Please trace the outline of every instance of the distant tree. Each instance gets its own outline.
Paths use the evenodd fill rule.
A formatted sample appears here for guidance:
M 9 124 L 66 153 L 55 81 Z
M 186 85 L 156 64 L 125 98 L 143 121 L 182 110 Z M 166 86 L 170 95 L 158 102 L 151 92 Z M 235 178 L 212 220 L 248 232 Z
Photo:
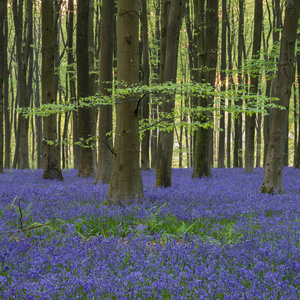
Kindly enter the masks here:
M 166 82 L 171 81 L 176 83 L 178 50 L 180 30 L 182 22 L 182 17 L 184 12 L 185 0 L 171 0 L 170 9 L 168 19 L 168 23 L 166 39 L 166 43 L 163 76 L 163 81 Z M 171 186 L 172 180 L 171 171 L 172 167 L 174 132 L 174 127 L 169 131 L 159 131 L 158 144 L 158 149 L 155 168 L 156 174 L 156 187 L 167 187 Z M 170 96 L 167 100 L 163 102 L 160 108 L 160 113 L 171 113 L 175 106 L 175 100 L 173 96 Z M 163 65 L 161 61 L 161 66 Z
M 150 79 L 149 51 L 148 25 L 147 1 L 143 0 L 140 0 L 141 11 L 142 33 L 142 74 L 142 81 L 144 85 L 149 85 Z M 142 170 L 150 170 L 150 158 L 149 154 L 150 142 L 150 131 L 146 130 L 142 139 L 141 146 L 141 166 Z M 142 119 L 149 119 L 149 95 L 146 95 L 143 100 L 142 107 Z
M 254 172 L 254 165 L 255 129 L 256 115 L 254 112 L 251 116 L 249 115 L 246 116 L 246 128 L 245 151 L 245 167 L 244 172 Z M 263 20 L 263 7 L 262 0 L 255 0 L 254 22 L 253 41 L 252 59 L 255 60 L 259 59 L 261 45 L 262 22 Z M 259 74 L 251 74 L 251 82 L 250 91 L 252 95 L 251 101 L 255 102 L 257 97 L 258 87 Z
M 18 71 L 18 89 L 19 107 L 21 108 L 30 106 L 30 100 L 28 96 L 27 84 L 28 68 L 28 64 L 30 49 L 32 42 L 32 15 L 33 1 L 29 0 L 25 3 L 21 0 L 13 0 L 13 10 L 16 40 L 16 48 Z M 29 119 L 20 113 L 19 115 L 15 155 L 13 167 L 16 167 L 17 163 L 20 169 L 25 169 L 29 168 L 29 150 L 28 143 L 29 123 Z M 26 13 L 24 19 L 23 8 L 24 10 L 23 4 L 26 4 Z
M 203 79 L 214 87 L 215 83 L 217 60 L 218 31 L 219 26 L 218 13 L 218 0 L 211 0 L 207 2 L 206 13 L 206 22 L 205 45 L 205 50 L 204 65 L 206 69 L 203 73 Z M 199 127 L 196 132 L 196 139 L 194 159 L 194 164 L 193 177 L 200 177 L 211 176 L 211 162 L 209 145 L 210 141 L 210 134 L 208 129 L 203 127 Z M 211 98 L 207 97 L 200 97 L 200 106 L 207 108 L 211 105 Z M 198 118 L 201 123 L 206 122 L 212 118 L 211 113 L 206 112 Z M 201 61 L 199 60 L 198 65 L 202 68 Z
M 221 79 L 221 90 L 225 92 L 226 86 L 226 81 L 225 83 L 226 75 L 226 61 L 227 55 L 226 57 L 226 52 L 227 46 L 226 48 L 227 32 L 226 34 L 227 28 L 227 2 L 226 0 L 222 0 L 222 23 L 221 28 L 222 26 L 221 47 L 221 75 L 220 73 Z M 225 156 L 225 111 L 222 106 L 220 112 L 221 117 L 220 120 L 220 127 L 221 131 L 219 131 L 219 147 L 218 164 L 218 168 L 224 168 Z M 225 99 L 222 99 L 221 105 L 224 106 L 225 102 Z
M 113 162 L 110 184 L 105 203 L 110 204 L 116 204 L 122 201 L 123 203 L 135 199 L 144 197 L 139 157 L 140 148 L 139 137 L 139 120 L 137 104 L 138 100 L 135 95 L 126 95 L 122 98 L 117 99 L 116 112 L 115 147 L 114 149 Z M 130 85 L 139 83 L 139 0 L 118 0 L 117 19 L 117 79 L 119 84 L 118 88 L 122 88 L 125 84 Z
M 78 99 L 90 96 L 89 81 L 88 38 L 88 30 L 89 8 L 89 1 L 83 0 L 78 0 L 77 5 L 77 37 L 76 44 L 77 66 L 77 77 Z M 93 143 L 92 139 L 93 135 L 92 127 L 94 124 L 94 112 L 92 108 L 88 107 L 78 107 L 78 124 L 80 144 L 81 144 L 80 151 L 80 161 L 78 173 L 78 177 L 92 177 L 95 175 L 93 159 L 93 151 L 92 147 Z
M 43 104 L 56 104 L 55 91 L 55 74 L 54 70 L 55 46 L 54 14 L 54 4 L 53 0 L 43 0 L 41 4 L 42 26 L 42 98 Z M 55 114 L 50 114 L 52 115 L 43 117 L 43 129 L 44 151 L 44 159 L 43 164 L 44 168 L 43 177 L 45 179 L 54 179 L 63 180 L 62 173 L 60 167 L 60 160 L 59 149 L 57 143 L 57 118 Z
M 110 96 L 112 87 L 113 75 L 112 71 L 113 69 L 113 59 L 114 39 L 112 38 L 113 34 L 114 16 L 114 0 L 103 0 L 102 5 L 101 16 L 100 41 L 106 41 L 104 42 L 100 42 L 100 73 L 99 82 L 100 94 Z M 109 183 L 111 174 L 112 160 L 113 155 L 111 151 L 113 144 L 112 136 L 107 134 L 112 131 L 112 105 L 101 105 L 99 111 L 99 139 L 98 162 L 97 173 L 95 182 Z
M 282 173 L 284 149 L 284 141 L 288 119 L 288 109 L 290 100 L 292 83 L 293 83 L 293 62 L 295 55 L 295 46 L 297 33 L 298 21 L 300 14 L 300 3 L 295 0 L 286 0 L 285 20 L 282 33 L 278 71 L 276 89 L 276 96 L 279 100 L 277 104 L 286 109 L 277 108 L 273 108 L 271 128 L 265 167 L 263 181 L 261 189 L 262 192 L 272 194 L 276 189 L 280 192 L 282 192 Z
M 3 116 L 4 94 L 4 77 L 5 73 L 4 69 L 5 65 L 5 56 L 7 56 L 7 54 L 6 43 L 4 42 L 6 38 L 5 33 L 5 22 L 7 7 L 7 0 L 0 0 L 0 42 L 1 40 L 0 49 L 0 173 L 4 173 L 3 166 L 3 141 L 4 137 L 3 130 Z

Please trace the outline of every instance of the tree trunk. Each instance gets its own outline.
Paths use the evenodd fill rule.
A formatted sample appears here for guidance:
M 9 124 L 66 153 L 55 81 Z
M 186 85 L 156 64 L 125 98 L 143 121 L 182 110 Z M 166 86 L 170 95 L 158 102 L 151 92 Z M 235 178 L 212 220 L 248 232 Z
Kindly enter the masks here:
M 250 116 L 246 114 L 246 129 L 245 152 L 245 167 L 244 171 L 248 173 L 254 172 L 254 162 L 255 130 L 256 114 L 254 113 Z M 262 23 L 263 15 L 263 9 L 262 0 L 255 0 L 254 24 L 253 39 L 253 46 L 252 59 L 254 60 L 259 59 L 260 54 L 261 42 Z M 258 83 L 259 77 L 255 74 L 251 76 L 251 89 L 250 87 L 251 98 L 250 98 L 253 103 L 257 100 Z
M 148 28 L 147 4 L 145 0 L 140 0 L 141 11 L 142 29 L 142 43 L 143 47 L 142 51 L 142 79 L 143 85 L 149 85 L 150 68 L 149 65 L 149 51 Z M 142 139 L 141 148 L 141 169 L 145 171 L 146 170 L 150 170 L 150 158 L 149 154 L 150 140 L 150 131 L 146 130 Z M 143 98 L 142 109 L 142 119 L 149 119 L 149 94 Z
M 13 0 L 13 9 L 16 38 L 17 66 L 18 64 L 18 87 L 19 107 L 21 108 L 30 106 L 27 91 L 27 76 L 28 60 L 29 56 L 30 46 L 32 42 L 32 7 L 33 1 L 27 1 L 26 5 L 26 18 L 24 23 L 23 16 L 23 0 L 19 0 L 19 4 L 17 0 Z M 17 136 L 19 147 L 15 149 L 18 157 L 19 155 L 19 163 L 18 165 L 20 169 L 29 169 L 29 157 L 28 140 L 29 122 L 29 118 L 25 118 L 24 114 L 19 114 L 18 133 L 18 138 Z M 23 41 L 23 34 L 25 38 Z
M 272 121 L 266 163 L 261 191 L 264 193 L 274 193 L 275 189 L 282 193 L 282 173 L 284 144 L 284 140 L 286 133 L 286 127 L 288 120 L 288 109 L 291 93 L 291 88 L 293 81 L 293 61 L 295 53 L 295 44 L 297 32 L 298 18 L 300 15 L 300 3 L 298 3 L 294 0 L 287 0 L 286 4 L 285 21 L 282 33 L 278 71 L 276 89 L 276 97 L 280 99 L 276 104 L 286 108 L 286 110 L 282 110 L 279 108 L 274 108 L 272 114 Z
M 125 203 L 135 199 L 140 199 L 144 197 L 141 170 L 139 164 L 139 152 L 140 148 L 139 137 L 139 119 L 136 102 L 127 101 L 135 96 L 129 95 L 117 100 L 119 104 L 116 105 L 115 153 L 113 157 L 113 165 L 109 189 L 105 203 L 112 204 Z M 117 79 L 119 83 L 119 88 L 123 87 L 122 82 L 128 85 L 137 84 L 139 79 L 139 0 L 118 0 L 117 23 Z
M 159 22 L 161 1 L 159 0 L 158 0 L 156 5 L 157 5 L 156 9 L 155 10 L 156 14 L 155 15 L 156 19 L 155 20 L 155 34 L 156 44 L 158 48 L 157 58 L 156 62 L 152 65 L 154 76 L 154 82 L 157 83 L 159 82 L 160 74 L 160 29 Z M 156 158 L 157 154 L 157 150 L 158 130 L 156 129 L 152 130 L 151 131 L 151 168 L 155 169 Z M 151 108 L 151 116 L 152 120 L 157 120 L 157 105 L 156 103 L 152 103 Z
M 114 10 L 114 0 L 103 0 L 102 7 L 101 27 L 100 32 L 100 48 L 100 75 L 99 80 L 100 94 L 108 96 L 111 96 L 113 76 L 112 72 L 113 68 L 113 55 L 114 41 L 111 37 L 113 36 Z M 111 151 L 113 144 L 112 136 L 106 134 L 112 131 L 112 105 L 104 105 L 100 106 L 99 115 L 99 140 L 98 163 L 97 174 L 94 182 L 109 183 L 111 174 L 112 160 L 113 155 Z
M 77 63 L 77 81 L 78 97 L 79 99 L 87 97 L 90 95 L 89 84 L 89 71 L 88 48 L 88 30 L 89 8 L 89 1 L 83 0 L 79 0 L 77 3 L 77 41 L 76 45 Z M 93 159 L 93 143 L 92 136 L 93 116 L 94 112 L 92 108 L 86 107 L 78 107 L 78 124 L 80 144 L 80 160 L 78 173 L 78 177 L 92 177 L 95 175 Z
M 54 70 L 55 44 L 54 16 L 53 12 L 54 8 L 52 0 L 43 0 L 41 5 L 42 25 L 42 94 L 43 104 L 56 104 L 55 93 L 55 74 Z M 63 180 L 62 172 L 60 168 L 59 153 L 59 149 L 57 144 L 57 127 L 56 114 L 51 114 L 53 115 L 43 117 L 43 130 L 44 152 L 44 166 L 43 179 L 54 179 Z
M 222 0 L 222 34 L 221 57 L 221 91 L 225 92 L 226 88 L 226 81 L 225 83 L 226 77 L 226 42 L 227 34 L 226 36 L 227 22 L 227 17 L 226 0 Z M 225 154 L 225 111 L 223 106 L 225 106 L 225 99 L 222 99 L 221 103 L 220 116 L 221 114 L 220 123 L 220 127 L 221 131 L 219 131 L 219 143 L 218 168 L 224 168 Z
M 5 41 L 6 37 L 5 32 L 5 22 L 7 7 L 7 0 L 4 0 L 0 1 L 0 42 L 1 40 L 0 49 L 0 173 L 4 173 L 3 164 L 4 153 L 3 150 L 4 140 L 3 115 L 4 93 L 4 79 L 5 69 L 4 71 L 5 63 L 5 56 L 7 56 L 7 50 Z
M 206 19 L 205 61 L 205 66 L 209 71 L 204 72 L 204 80 L 214 86 L 215 84 L 216 69 L 217 63 L 218 26 L 218 0 L 212 0 L 207 2 Z M 210 137 L 209 130 L 202 127 L 199 127 L 196 133 L 196 140 L 195 151 L 193 177 L 204 177 L 211 176 L 211 165 L 210 148 L 209 146 L 211 138 Z M 200 97 L 200 107 L 208 108 L 211 102 L 211 99 L 207 97 Z M 199 120 L 201 122 L 209 120 L 211 121 L 212 117 L 211 113 L 206 112 Z M 199 64 L 199 67 L 203 67 L 203 66 Z M 200 47 L 198 47 L 199 52 Z
M 185 0 L 172 0 L 171 2 L 168 25 L 166 45 L 166 50 L 164 74 L 164 82 L 176 82 L 177 64 L 178 51 L 180 30 L 182 21 L 182 16 L 185 3 Z M 158 144 L 158 148 L 156 166 L 156 187 L 169 187 L 172 183 L 172 176 L 171 176 L 173 152 L 174 130 L 174 126 L 170 132 L 164 131 L 159 131 Z M 163 102 L 160 108 L 160 112 L 165 113 L 171 113 L 175 106 L 175 100 L 173 96 L 169 96 L 167 100 Z

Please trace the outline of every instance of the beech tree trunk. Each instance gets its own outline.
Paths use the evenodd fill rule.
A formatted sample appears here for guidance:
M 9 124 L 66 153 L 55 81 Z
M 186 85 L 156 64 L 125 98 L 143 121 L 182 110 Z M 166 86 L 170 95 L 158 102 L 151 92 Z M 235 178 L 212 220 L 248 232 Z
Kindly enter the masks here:
M 117 100 L 116 111 L 115 150 L 113 157 L 113 164 L 109 189 L 104 203 L 109 204 L 127 203 L 134 199 L 140 199 L 144 197 L 141 173 L 139 162 L 139 152 L 140 148 L 139 137 L 139 119 L 137 107 L 137 101 L 130 101 L 136 96 L 132 95 L 128 95 Z M 122 82 L 128 85 L 139 83 L 139 0 L 118 0 L 117 21 L 117 79 L 119 83 L 119 88 L 122 88 Z
M 142 52 L 142 81 L 144 85 L 149 85 L 150 70 L 149 61 L 149 50 L 148 27 L 147 3 L 147 2 L 143 0 L 140 0 L 141 11 L 142 31 L 142 47 L 143 45 Z M 150 170 L 150 157 L 149 153 L 150 141 L 150 131 L 146 130 L 142 139 L 141 148 L 141 166 L 142 170 Z M 143 98 L 142 109 L 142 119 L 149 119 L 149 94 Z
M 206 11 L 206 28 L 205 51 L 205 67 L 207 67 L 209 71 L 203 72 L 204 80 L 214 86 L 215 82 L 217 59 L 218 30 L 219 26 L 218 17 L 218 0 L 212 0 L 208 1 Z M 200 126 L 196 132 L 196 141 L 194 159 L 194 164 L 193 177 L 206 177 L 211 176 L 211 164 L 210 149 L 209 145 L 211 139 L 209 130 Z M 212 100 L 208 97 L 200 97 L 200 105 L 205 108 L 208 108 Z M 212 113 L 206 112 L 199 119 L 200 122 L 205 122 L 212 119 Z M 202 67 L 200 59 L 199 63 L 199 67 Z M 200 47 L 198 47 L 199 52 Z
M 172 81 L 176 83 L 178 48 L 180 31 L 185 0 L 172 0 L 170 8 L 166 42 L 166 50 L 164 74 L 164 82 Z M 170 132 L 164 131 L 159 131 L 157 156 L 156 165 L 156 187 L 168 187 L 172 185 L 172 178 L 171 174 L 172 168 L 173 151 L 174 131 L 174 126 Z M 175 100 L 173 96 L 169 96 L 167 100 L 163 102 L 160 108 L 160 112 L 165 113 L 171 113 L 175 106 Z
M 246 114 L 246 129 L 245 152 L 245 167 L 244 171 L 248 173 L 254 172 L 255 135 L 256 118 L 256 114 L 254 113 L 250 116 Z M 255 0 L 254 25 L 253 38 L 253 42 L 252 59 L 254 60 L 259 59 L 261 44 L 262 23 L 263 15 L 263 7 L 262 0 Z M 255 75 L 251 75 L 251 85 L 250 90 L 251 96 L 251 100 L 254 104 L 257 98 L 258 86 L 258 82 L 259 78 L 258 74 L 253 74 Z
M 100 94 L 110 96 L 111 92 L 113 77 L 112 71 L 113 67 L 113 59 L 114 39 L 110 38 L 113 36 L 114 12 L 114 0 L 103 0 L 102 7 L 102 13 L 100 35 L 100 60 L 100 75 L 99 80 Z M 100 106 L 99 115 L 99 139 L 98 162 L 97 173 L 95 182 L 109 183 L 111 174 L 112 158 L 113 154 L 111 150 L 113 146 L 112 136 L 107 135 L 107 133 L 112 131 L 112 105 L 104 105 Z
M 226 36 L 227 22 L 227 17 L 226 0 L 222 0 L 222 35 L 221 56 L 221 91 L 225 92 L 226 88 L 226 85 L 225 81 L 226 77 L 226 42 L 227 34 Z M 221 131 L 219 131 L 219 143 L 218 164 L 218 168 L 224 168 L 225 154 L 225 112 L 224 107 L 221 107 L 220 112 L 221 117 L 220 120 L 220 125 Z M 221 104 L 221 106 L 225 106 L 225 99 L 222 99 Z
M 43 104 L 56 104 L 55 93 L 55 75 L 54 71 L 55 43 L 54 16 L 53 12 L 54 10 L 53 0 L 43 0 L 41 4 L 42 26 L 42 94 Z M 57 144 L 57 124 L 56 115 L 54 114 L 49 116 L 43 117 L 43 130 L 44 152 L 44 160 L 43 164 L 44 166 L 43 179 L 54 179 L 63 180 L 62 172 L 60 168 L 60 157 L 59 148 Z
M 5 62 L 4 64 L 7 49 L 5 48 L 6 44 L 4 41 L 6 37 L 5 36 L 5 22 L 7 7 L 7 0 L 0 0 L 0 42 L 1 40 L 0 49 L 0 173 L 4 173 L 3 164 L 4 153 L 3 149 L 4 141 L 3 115 L 4 93 L 4 70 Z
M 276 97 L 280 99 L 276 104 L 286 108 L 284 111 L 279 108 L 272 109 L 272 121 L 267 155 L 262 186 L 261 189 L 262 192 L 272 194 L 276 189 L 280 192 L 283 192 L 282 183 L 282 173 L 284 149 L 284 140 L 286 133 L 286 128 L 288 120 L 288 110 L 291 93 L 291 89 L 293 81 L 293 61 L 295 53 L 295 46 L 298 23 L 298 19 L 300 15 L 300 3 L 295 0 L 286 0 L 285 20 L 282 33 L 278 71 L 276 89 Z
M 78 99 L 90 96 L 89 81 L 89 71 L 88 48 L 88 30 L 89 8 L 89 1 L 83 0 L 78 0 L 77 5 L 77 41 L 76 45 L 77 63 L 77 79 Z M 80 144 L 80 160 L 78 174 L 79 177 L 92 177 L 95 175 L 93 159 L 93 142 L 92 138 L 93 134 L 92 128 L 93 124 L 93 116 L 94 112 L 92 108 L 86 107 L 78 107 L 78 124 Z

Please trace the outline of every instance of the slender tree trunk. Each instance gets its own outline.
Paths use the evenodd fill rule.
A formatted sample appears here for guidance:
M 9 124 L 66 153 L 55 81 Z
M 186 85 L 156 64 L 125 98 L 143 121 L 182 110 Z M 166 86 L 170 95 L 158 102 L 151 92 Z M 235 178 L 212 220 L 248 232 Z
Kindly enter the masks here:
M 297 80 L 298 86 L 299 108 L 300 110 L 300 54 L 298 51 L 297 54 L 296 58 L 297 62 Z M 297 148 L 296 159 L 295 168 L 300 169 L 300 138 L 298 135 L 298 144 Z M 298 115 L 299 119 L 298 120 L 299 126 L 300 124 L 300 112 Z M 300 37 L 300 34 L 298 34 L 298 37 Z M 300 135 L 300 131 L 299 129 L 299 133 Z
M 207 2 L 206 19 L 206 26 L 205 57 L 205 67 L 209 68 L 204 74 L 204 80 L 214 86 L 215 84 L 216 69 L 217 63 L 218 26 L 218 0 L 212 0 Z M 199 127 L 196 133 L 196 142 L 195 149 L 194 166 L 193 177 L 202 177 L 211 176 L 211 162 L 209 145 L 211 140 L 210 135 L 208 130 L 202 127 Z M 207 97 L 200 97 L 200 105 L 205 108 L 208 108 L 211 102 L 211 99 Z M 206 121 L 212 119 L 212 114 L 207 112 L 200 118 L 200 122 Z M 200 47 L 198 47 L 199 52 Z
M 100 94 L 110 96 L 112 87 L 113 76 L 112 72 L 113 66 L 113 55 L 114 43 L 112 38 L 113 34 L 114 14 L 114 0 L 103 0 L 102 5 L 102 11 L 100 35 L 100 76 L 99 80 Z M 112 160 L 113 155 L 111 151 L 113 144 L 112 136 L 106 134 L 112 131 L 112 105 L 104 105 L 100 106 L 99 115 L 99 140 L 98 163 L 98 167 L 95 182 L 109 183 L 111 174 Z
M 77 77 L 78 99 L 90 96 L 89 81 L 89 71 L 88 48 L 88 30 L 89 8 L 89 1 L 83 0 L 78 0 L 77 5 L 77 41 L 76 45 L 77 63 Z M 93 159 L 93 152 L 92 148 L 93 144 L 92 137 L 93 116 L 94 112 L 92 108 L 86 107 L 78 107 L 78 124 L 80 143 L 80 160 L 78 174 L 79 177 L 92 177 L 95 175 Z
M 156 16 L 155 23 L 155 31 L 156 45 L 157 45 L 159 50 L 158 50 L 156 63 L 153 64 L 153 72 L 155 77 L 153 82 L 157 83 L 159 82 L 160 74 L 160 28 L 159 24 L 160 10 L 161 2 L 162 1 L 158 0 L 156 4 L 157 6 L 155 12 L 156 10 L 155 18 Z M 157 149 L 158 131 L 158 129 L 151 130 L 151 168 L 155 168 Z M 151 116 L 152 120 L 157 120 L 157 105 L 156 103 L 152 103 L 151 108 Z
M 297 33 L 298 21 L 300 14 L 300 3 L 293 0 L 286 0 L 285 20 L 282 35 L 277 79 L 276 90 L 276 97 L 279 98 L 278 105 L 288 108 L 291 94 L 291 88 L 293 81 L 293 61 L 295 53 L 295 45 Z M 282 192 L 282 170 L 283 162 L 284 140 L 286 133 L 286 125 L 288 121 L 288 110 L 282 110 L 279 108 L 274 108 L 272 114 L 272 121 L 267 155 L 263 181 L 261 189 L 262 193 L 273 193 L 277 188 L 279 192 Z
M 176 83 L 177 63 L 179 40 L 180 31 L 185 0 L 172 0 L 171 3 L 169 16 L 166 46 L 165 66 L 164 71 L 164 82 L 172 81 Z M 159 131 L 158 144 L 158 149 L 156 165 L 156 187 L 169 187 L 172 183 L 172 176 L 171 176 L 173 152 L 174 128 L 170 132 L 164 131 Z M 174 97 L 170 96 L 167 101 L 163 102 L 160 108 L 160 112 L 165 113 L 171 113 L 175 106 L 175 101 Z
M 142 58 L 142 81 L 144 85 L 149 85 L 150 68 L 149 63 L 149 51 L 148 28 L 147 4 L 147 2 L 143 0 L 140 0 L 142 25 L 142 43 L 143 47 Z M 150 170 L 150 158 L 149 154 L 150 140 L 150 131 L 146 130 L 142 139 L 141 148 L 141 166 L 142 170 Z M 143 98 L 142 109 L 142 119 L 149 119 L 149 94 Z
M 3 148 L 4 142 L 3 114 L 4 94 L 4 78 L 5 70 L 4 72 L 5 62 L 5 56 L 7 56 L 7 54 L 6 43 L 4 42 L 6 38 L 5 31 L 5 22 L 7 7 L 7 2 L 6 0 L 2 0 L 1 2 L 0 0 L 0 42 L 1 40 L 0 49 L 0 173 L 4 173 L 3 163 L 4 153 L 3 151 L 4 147 Z
M 116 107 L 115 153 L 113 157 L 113 165 L 109 189 L 105 202 L 110 204 L 125 203 L 131 201 L 131 199 L 140 199 L 144 197 L 141 170 L 139 164 L 139 152 L 140 148 L 139 137 L 139 119 L 136 102 L 127 101 L 133 97 L 132 94 L 117 100 L 119 104 Z M 139 77 L 139 0 L 118 0 L 117 23 L 117 77 L 119 84 L 119 88 L 122 88 L 122 82 L 130 85 L 138 83 Z
M 54 17 L 53 11 L 54 11 L 53 0 L 43 0 L 41 5 L 42 25 L 42 94 L 43 104 L 56 104 L 55 93 L 55 75 L 54 71 L 55 59 L 55 40 Z M 43 117 L 43 128 L 44 150 L 44 166 L 43 179 L 54 179 L 63 180 L 62 172 L 60 168 L 59 152 L 59 148 L 56 141 L 57 139 L 57 124 L 56 115 L 54 114 L 49 116 Z
M 226 0 L 222 0 L 222 34 L 221 57 L 221 91 L 225 92 L 226 88 L 226 81 L 225 83 L 226 77 L 226 41 L 227 35 L 226 31 L 227 27 L 227 9 L 226 4 L 227 6 Z M 218 164 L 218 168 L 224 168 L 225 154 L 225 111 L 223 106 L 225 106 L 225 99 L 222 99 L 221 103 L 220 116 L 221 114 L 220 123 L 220 127 L 221 131 L 219 131 L 219 147 Z
M 27 76 L 28 60 L 29 56 L 30 46 L 32 42 L 32 7 L 33 1 L 27 1 L 26 6 L 26 13 L 25 22 L 23 19 L 23 0 L 19 0 L 19 4 L 17 0 L 13 0 L 13 9 L 16 38 L 17 63 L 18 65 L 18 74 L 19 104 L 20 108 L 29 107 L 30 103 L 28 98 L 27 87 Z M 29 118 L 25 118 L 22 114 L 19 115 L 18 132 L 18 141 L 20 147 L 16 148 L 17 156 L 19 156 L 19 169 L 29 169 L 29 157 L 28 140 L 29 122 Z M 23 34 L 26 37 L 23 40 Z
M 256 115 L 254 112 L 251 116 L 247 115 L 246 118 L 246 129 L 245 152 L 245 167 L 244 171 L 248 173 L 254 172 L 254 163 L 255 129 Z M 255 0 L 254 26 L 253 46 L 252 59 L 254 60 L 259 59 L 261 44 L 262 21 L 263 17 L 263 9 L 262 0 Z M 255 75 L 251 75 L 251 86 L 250 90 L 251 96 L 251 101 L 255 102 L 257 97 L 258 86 L 258 82 L 259 76 Z

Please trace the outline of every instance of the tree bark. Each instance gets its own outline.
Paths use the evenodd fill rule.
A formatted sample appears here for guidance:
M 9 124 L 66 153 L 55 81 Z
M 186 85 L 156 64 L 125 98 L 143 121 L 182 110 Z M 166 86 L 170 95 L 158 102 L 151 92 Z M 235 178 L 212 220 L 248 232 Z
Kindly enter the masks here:
M 250 116 L 246 114 L 246 128 L 245 151 L 245 167 L 244 171 L 247 173 L 254 172 L 254 168 L 255 136 L 255 130 L 256 114 L 254 113 Z M 252 60 L 259 59 L 260 54 L 261 42 L 262 25 L 263 13 L 263 9 L 262 0 L 255 0 L 255 5 L 254 20 L 253 43 Z M 258 89 L 258 82 L 259 78 L 258 74 L 252 74 L 251 77 L 251 86 L 250 88 L 251 98 L 250 98 L 253 103 L 256 101 Z
M 88 47 L 88 30 L 89 8 L 89 1 L 83 0 L 79 0 L 77 3 L 77 41 L 76 45 L 77 65 L 77 79 L 78 99 L 90 96 L 89 81 L 89 70 Z M 92 136 L 93 116 L 94 112 L 92 108 L 86 107 L 78 107 L 78 124 L 80 144 L 80 160 L 78 173 L 78 177 L 92 177 L 95 175 L 93 159 L 93 143 Z
M 185 0 L 172 0 L 171 3 L 169 15 L 166 43 L 166 50 L 164 74 L 164 82 L 176 82 L 177 64 L 178 50 L 180 30 L 182 21 L 183 9 L 185 4 Z M 156 187 L 169 187 L 172 183 L 172 176 L 171 176 L 173 152 L 174 130 L 174 126 L 170 132 L 164 131 L 159 131 L 158 144 L 158 148 L 156 166 Z M 175 99 L 171 95 L 167 100 L 163 102 L 160 108 L 160 112 L 165 113 L 171 113 L 175 106 Z
M 142 29 L 142 43 L 143 47 L 142 52 L 142 79 L 143 85 L 149 85 L 150 81 L 149 51 L 148 27 L 147 3 L 146 1 L 140 0 L 141 11 Z M 150 158 L 149 154 L 150 140 L 150 131 L 146 130 L 142 139 L 141 148 L 141 169 L 145 171 L 150 169 Z M 142 119 L 149 119 L 149 94 L 143 98 L 142 109 Z
M 106 198 L 105 203 L 110 204 L 126 203 L 134 199 L 140 199 L 144 197 L 141 173 L 139 162 L 139 152 L 140 148 L 139 137 L 139 121 L 137 101 L 130 101 L 135 95 L 128 95 L 117 100 L 119 104 L 116 105 L 115 154 L 113 156 L 113 165 L 109 189 Z M 128 85 L 139 83 L 139 0 L 118 0 L 117 21 L 117 79 L 119 83 L 119 88 L 123 87 L 123 82 Z
M 282 33 L 278 71 L 276 89 L 276 96 L 279 100 L 277 104 L 287 109 L 283 110 L 279 108 L 274 108 L 272 112 L 272 121 L 266 163 L 261 191 L 265 193 L 273 194 L 276 189 L 280 192 L 283 192 L 282 183 L 282 173 L 284 145 L 284 139 L 286 132 L 286 127 L 288 120 L 288 110 L 291 93 L 291 88 L 293 81 L 293 61 L 295 53 L 295 45 L 297 32 L 298 20 L 300 13 L 300 4 L 293 0 L 287 0 L 286 4 L 285 19 L 284 25 Z
M 226 77 L 226 42 L 227 34 L 226 36 L 227 24 L 227 9 L 226 4 L 227 6 L 226 0 L 222 0 L 222 33 L 221 56 L 221 91 L 225 92 L 226 88 L 226 81 L 225 83 Z M 225 154 L 225 111 L 223 106 L 225 106 L 225 99 L 221 99 L 221 103 L 220 116 L 221 114 L 220 123 L 220 127 L 221 131 L 219 131 L 219 143 L 218 168 L 224 168 Z
M 212 0 L 207 2 L 206 17 L 206 28 L 205 51 L 205 66 L 209 71 L 203 72 L 204 80 L 214 87 L 215 82 L 217 59 L 218 30 L 219 26 L 218 17 L 218 0 Z M 206 177 L 211 176 L 211 164 L 210 149 L 209 145 L 211 139 L 209 130 L 202 127 L 199 127 L 196 133 L 196 139 L 194 163 L 193 177 Z M 208 108 L 211 103 L 211 99 L 208 97 L 200 97 L 200 107 Z M 206 122 L 212 119 L 212 114 L 207 111 L 204 115 L 199 118 L 199 122 Z M 200 47 L 198 47 L 199 52 Z M 200 63 L 199 66 L 202 67 Z M 201 60 L 198 62 L 201 63 Z
M 100 35 L 100 57 L 100 75 L 99 79 L 100 95 L 111 96 L 113 76 L 112 72 L 113 68 L 113 59 L 114 39 L 110 38 L 113 36 L 114 12 L 114 0 L 103 0 L 102 7 L 102 11 Z M 111 151 L 113 144 L 112 136 L 106 134 L 112 131 L 112 105 L 104 105 L 100 106 L 99 115 L 99 140 L 98 163 L 97 174 L 94 182 L 109 183 L 111 174 L 112 160 L 113 155 Z
M 7 56 L 7 52 L 5 40 L 6 39 L 5 30 L 5 23 L 7 7 L 7 0 L 1 0 L 0 3 L 0 42 L 1 40 L 0 49 L 0 173 L 4 173 L 3 162 L 4 154 L 3 150 L 4 142 L 3 114 L 4 94 L 4 78 L 5 70 L 4 72 L 5 62 L 5 56 Z
M 54 61 L 55 53 L 55 40 L 54 17 L 53 11 L 54 11 L 53 0 L 43 0 L 41 4 L 42 26 L 42 94 L 43 104 L 56 104 L 55 93 L 55 74 L 54 69 L 55 59 Z M 49 116 L 43 117 L 43 130 L 44 152 L 44 159 L 43 166 L 44 164 L 43 179 L 54 179 L 63 180 L 62 173 L 60 167 L 60 163 L 59 156 L 60 158 L 59 148 L 57 144 L 57 124 L 56 115 L 54 114 Z

